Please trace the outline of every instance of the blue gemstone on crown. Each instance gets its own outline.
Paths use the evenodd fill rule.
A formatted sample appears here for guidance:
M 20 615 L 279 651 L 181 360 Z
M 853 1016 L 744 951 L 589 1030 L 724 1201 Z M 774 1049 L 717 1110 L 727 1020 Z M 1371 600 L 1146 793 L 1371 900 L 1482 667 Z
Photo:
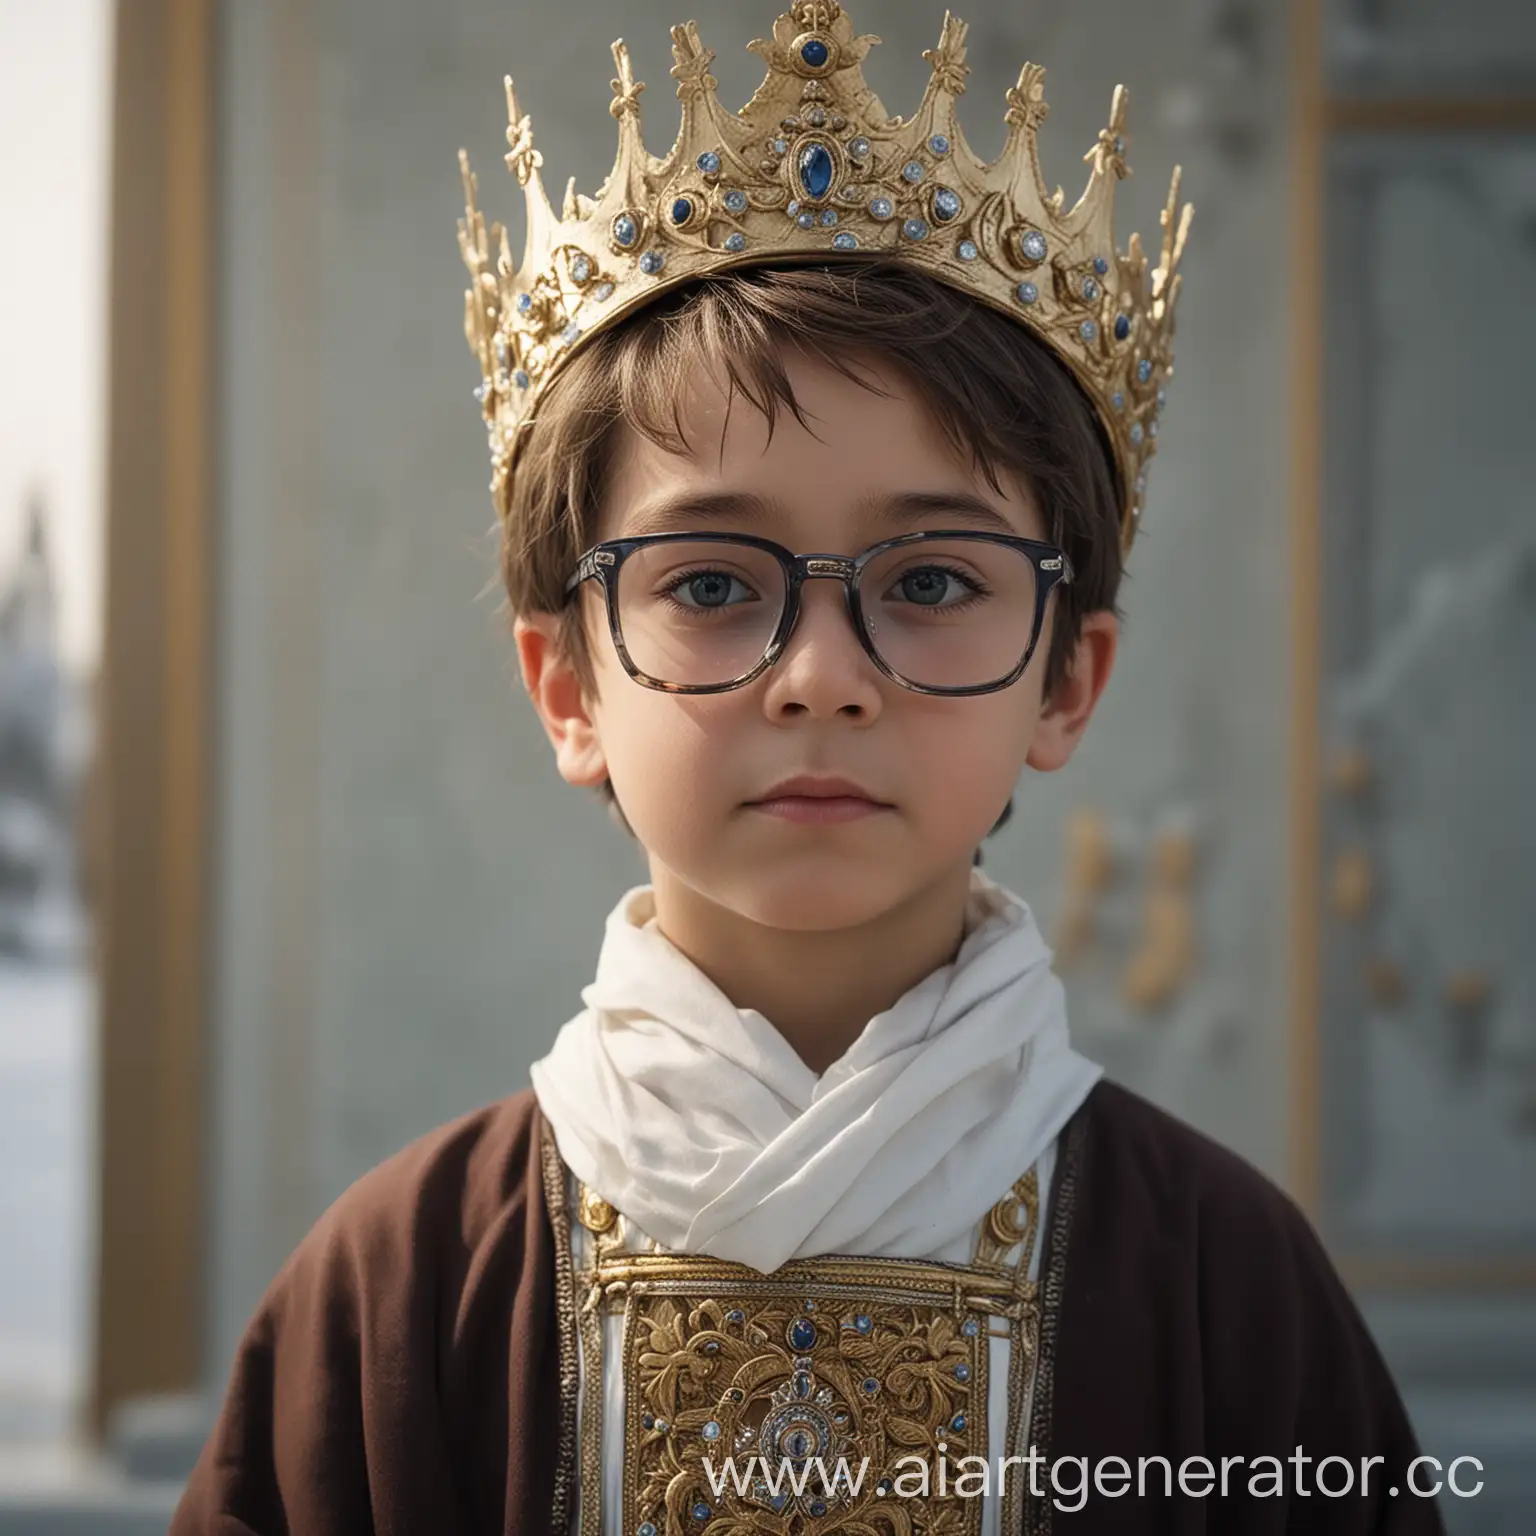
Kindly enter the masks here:
M 821 127 L 826 123 L 827 117 L 826 112 L 819 106 L 815 106 L 805 113 L 805 121 L 812 127 Z
M 718 1421 L 711 1420 L 702 1425 L 700 1432 L 703 1439 L 713 1441 L 719 1438 L 721 1431 L 721 1427 Z
M 860 135 L 849 141 L 848 146 L 849 153 L 855 160 L 862 160 L 869 155 L 871 147 L 868 138 Z
M 915 160 L 911 160 L 902 167 L 902 176 L 908 183 L 915 184 L 921 181 L 924 175 L 924 169 L 921 163 Z
M 781 137 L 771 140 L 771 148 L 775 154 L 781 156 L 787 153 L 788 147 L 787 141 L 784 138 Z
M 830 57 L 830 51 L 826 43 L 820 39 L 812 38 L 803 44 L 801 51 L 802 60 L 812 69 L 819 69 L 825 66 Z
M 976 1318 L 972 1317 L 967 1319 L 962 1326 L 962 1333 L 967 1337 L 976 1337 L 980 1331 L 980 1326 L 979 1322 Z
M 636 1536 L 658 1536 L 657 1528 L 651 1521 L 644 1521 L 636 1528 Z
M 814 1344 L 817 1336 L 814 1324 L 808 1318 L 800 1317 L 791 1324 L 789 1331 L 789 1340 L 791 1347 L 798 1351 L 809 1350 Z
M 1114 325 L 1114 334 L 1117 339 L 1123 341 L 1129 336 L 1131 329 L 1131 323 L 1129 317 L 1123 313 L 1116 317 Z
M 951 146 L 948 137 L 942 134 L 936 133 L 929 138 L 928 146 L 932 153 L 938 156 L 944 156 L 948 154 Z
M 1083 280 L 1081 291 L 1084 299 L 1091 302 L 1099 298 L 1102 290 L 1098 282 L 1092 277 L 1087 277 Z
M 957 253 L 963 261 L 974 261 L 978 255 L 978 249 L 973 241 L 967 239 L 961 241 L 957 248 Z
M 746 247 L 745 235 L 738 231 L 728 235 L 724 242 L 724 248 L 733 253 L 742 252 Z
M 814 227 L 817 221 L 815 214 L 809 211 L 805 211 L 798 215 L 797 223 L 800 227 L 808 230 Z
M 1142 383 L 1148 382 L 1152 376 L 1153 366 L 1151 360 L 1143 358 L 1138 362 L 1136 370 L 1137 380 Z
M 928 235 L 928 225 L 924 219 L 913 217 L 904 221 L 902 228 L 902 233 L 907 240 L 915 242 L 923 240 Z
M 616 291 L 613 281 L 603 280 L 592 290 L 591 297 L 598 302 L 606 301 Z
M 935 217 L 942 221 L 948 221 L 956 217 L 961 212 L 962 204 L 959 195 L 948 187 L 938 189 L 934 196 L 933 209 Z
M 632 215 L 625 213 L 616 217 L 612 227 L 612 232 L 615 242 L 622 247 L 632 246 L 638 238 L 638 224 Z
M 582 332 L 579 322 L 573 321 L 564 328 L 562 335 L 562 341 L 568 345 L 574 342 Z
M 1116 391 L 1111 395 L 1111 405 L 1116 412 L 1120 412 L 1124 410 L 1125 404 L 1125 397 L 1122 392 Z
M 1039 290 L 1034 283 L 1026 281 L 1021 283 L 1017 286 L 1016 293 L 1020 302 L 1027 306 L 1031 306 L 1037 302 L 1039 295 Z
M 1093 319 L 1086 319 L 1080 324 L 1079 331 L 1082 339 L 1090 342 L 1096 339 L 1098 334 L 1098 325 Z
M 866 1314 L 857 1314 L 854 1319 L 854 1328 L 862 1334 L 868 1334 L 872 1329 L 873 1325 L 872 1318 Z
M 691 199 L 680 195 L 674 201 L 671 208 L 671 217 L 674 224 L 680 226 L 686 224 L 693 214 L 693 205 Z
M 1094 257 L 1093 265 L 1096 272 L 1101 276 L 1106 275 L 1109 269 L 1109 264 L 1107 260 L 1101 256 Z
M 715 151 L 705 151 L 698 156 L 696 163 L 700 171 L 707 175 L 712 175 L 718 173 L 720 166 L 720 157 Z
M 527 293 L 518 294 L 517 303 L 517 307 L 520 313 L 526 314 L 529 313 L 532 307 L 532 296 Z
M 872 216 L 879 220 L 887 220 L 892 217 L 894 210 L 893 202 L 888 198 L 882 196 L 872 199 L 869 205 L 869 210 Z
M 517 369 L 513 375 L 513 381 L 520 390 L 526 390 L 529 386 L 530 382 L 530 377 L 526 371 L 522 369 Z
M 1166 405 L 1167 397 L 1167 393 L 1166 388 L 1160 386 L 1156 393 L 1156 398 L 1157 406 L 1161 408 Z
M 817 200 L 824 198 L 830 190 L 834 173 L 834 164 L 832 156 L 826 145 L 816 140 L 811 140 L 801 150 L 798 158 L 797 171 L 799 182 L 808 197 Z
M 820 221 L 823 226 L 829 227 L 837 224 L 838 220 L 838 214 L 836 210 L 828 208 L 823 210 L 820 216 Z
M 1048 243 L 1043 233 L 1031 230 L 1021 240 L 1021 249 L 1028 260 L 1038 263 L 1044 261 L 1048 253 Z
M 657 250 L 647 250 L 640 258 L 639 265 L 642 272 L 652 276 L 659 274 L 664 266 L 665 258 L 663 253 Z
M 858 249 L 858 239 L 852 232 L 842 231 L 833 237 L 833 248 L 843 251 L 852 251 Z
M 723 202 L 727 210 L 734 214 L 739 214 L 745 212 L 748 206 L 748 196 L 743 190 L 733 188 L 724 193 Z
M 1129 435 L 1133 445 L 1138 445 L 1143 441 L 1144 433 L 1144 429 L 1141 423 L 1137 422 L 1132 425 Z

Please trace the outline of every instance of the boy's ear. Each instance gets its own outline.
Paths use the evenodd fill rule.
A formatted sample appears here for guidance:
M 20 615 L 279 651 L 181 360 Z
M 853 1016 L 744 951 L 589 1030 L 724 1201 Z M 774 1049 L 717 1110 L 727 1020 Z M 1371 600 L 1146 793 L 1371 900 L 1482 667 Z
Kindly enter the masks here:
M 1110 676 L 1118 649 L 1119 622 L 1112 610 L 1099 610 L 1082 616 L 1079 637 L 1067 669 L 1050 698 L 1044 704 L 1025 762 L 1040 771 L 1056 771 L 1069 761 L 1087 727 Z
M 582 788 L 597 785 L 609 776 L 590 702 L 584 697 L 581 682 L 559 642 L 559 620 L 552 614 L 519 615 L 514 621 L 513 631 L 523 682 L 555 753 L 557 768 L 565 782 Z

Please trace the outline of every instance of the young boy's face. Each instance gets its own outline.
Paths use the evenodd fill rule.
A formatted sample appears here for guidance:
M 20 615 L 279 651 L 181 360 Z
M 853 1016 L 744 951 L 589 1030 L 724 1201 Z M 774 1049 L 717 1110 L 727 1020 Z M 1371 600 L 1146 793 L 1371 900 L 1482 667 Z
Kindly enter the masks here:
M 675 884 L 748 920 L 779 929 L 830 929 L 857 925 L 967 878 L 974 851 L 1003 809 L 1025 764 L 1049 771 L 1066 762 L 1108 677 L 1116 637 L 1112 614 L 1087 615 L 1073 678 L 1046 704 L 1041 688 L 1057 599 L 1053 595 L 1031 664 L 1017 683 L 994 693 L 955 697 L 920 695 L 886 678 L 866 655 L 850 623 L 841 582 L 813 579 L 803 585 L 798 625 L 778 662 L 746 686 L 713 695 L 675 695 L 641 686 L 627 675 L 612 646 L 597 580 L 580 588 L 596 677 L 596 695 L 586 699 L 554 645 L 547 615 L 518 620 L 517 633 L 525 680 L 556 749 L 559 771 L 573 785 L 594 785 L 609 776 L 624 814 L 647 852 L 657 889 Z M 786 354 L 786 366 L 810 430 L 782 411 L 771 433 L 762 414 L 738 397 L 729 412 L 722 386 L 700 367 L 681 406 L 681 423 L 693 453 L 674 454 L 622 428 L 597 537 L 689 529 L 756 534 L 802 554 L 814 551 L 848 555 L 907 530 L 985 528 L 963 506 L 979 497 L 1025 538 L 1047 538 L 1039 509 L 1022 485 L 996 490 L 953 449 L 913 388 L 893 372 L 869 365 L 879 394 L 800 354 Z M 799 773 L 853 780 L 885 808 L 842 822 L 796 822 L 754 807 L 779 782 Z M 702 518 L 684 512 L 658 522 L 657 513 L 686 499 L 726 494 L 757 500 L 761 514 Z M 894 527 L 875 509 L 914 492 L 940 500 Z

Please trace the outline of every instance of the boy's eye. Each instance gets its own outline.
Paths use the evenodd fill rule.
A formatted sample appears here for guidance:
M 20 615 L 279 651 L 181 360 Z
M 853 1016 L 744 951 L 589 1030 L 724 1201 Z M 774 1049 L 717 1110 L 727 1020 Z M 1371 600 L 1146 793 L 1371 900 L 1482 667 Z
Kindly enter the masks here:
M 685 573 L 672 579 L 663 590 L 665 596 L 685 607 L 705 609 L 732 606 L 735 602 L 754 599 L 755 595 L 747 585 L 730 572 L 717 569 L 707 569 Z
M 947 597 L 952 604 L 985 591 L 980 584 L 962 572 L 941 566 L 929 564 L 915 567 L 900 573 L 891 591 L 898 592 L 902 601 L 921 606 L 943 606 Z

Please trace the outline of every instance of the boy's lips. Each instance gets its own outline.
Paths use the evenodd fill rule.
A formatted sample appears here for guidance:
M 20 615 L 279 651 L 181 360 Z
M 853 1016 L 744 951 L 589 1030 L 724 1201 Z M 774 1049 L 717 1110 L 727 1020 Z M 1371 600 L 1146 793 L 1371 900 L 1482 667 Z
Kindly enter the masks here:
M 748 804 L 760 805 L 787 800 L 842 800 L 861 801 L 875 808 L 882 808 L 888 804 L 854 781 L 840 776 L 824 776 L 801 774 L 781 781 Z

